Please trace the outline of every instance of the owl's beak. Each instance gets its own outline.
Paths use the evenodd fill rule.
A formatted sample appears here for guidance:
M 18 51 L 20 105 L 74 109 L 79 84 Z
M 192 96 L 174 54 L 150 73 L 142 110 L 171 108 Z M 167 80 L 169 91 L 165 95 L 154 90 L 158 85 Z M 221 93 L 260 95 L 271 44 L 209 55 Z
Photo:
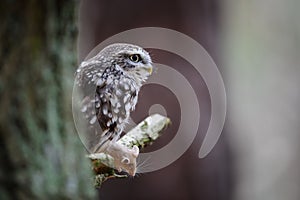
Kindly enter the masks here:
M 153 67 L 151 66 L 147 66 L 149 67 L 145 68 L 147 72 L 151 75 L 153 70 Z

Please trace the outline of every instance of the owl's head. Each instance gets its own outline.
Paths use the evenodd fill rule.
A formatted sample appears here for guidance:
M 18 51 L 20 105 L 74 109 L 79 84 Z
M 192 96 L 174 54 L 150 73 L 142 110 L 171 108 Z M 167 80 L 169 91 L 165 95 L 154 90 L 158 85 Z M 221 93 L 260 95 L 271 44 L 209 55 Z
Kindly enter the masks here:
M 108 46 L 105 48 L 100 52 L 105 58 L 109 59 L 108 62 L 111 62 L 115 64 L 125 73 L 133 78 L 139 83 L 143 83 L 151 74 L 153 70 L 152 61 L 150 56 L 148 52 L 142 48 L 138 46 L 130 44 L 122 43 L 117 43 Z

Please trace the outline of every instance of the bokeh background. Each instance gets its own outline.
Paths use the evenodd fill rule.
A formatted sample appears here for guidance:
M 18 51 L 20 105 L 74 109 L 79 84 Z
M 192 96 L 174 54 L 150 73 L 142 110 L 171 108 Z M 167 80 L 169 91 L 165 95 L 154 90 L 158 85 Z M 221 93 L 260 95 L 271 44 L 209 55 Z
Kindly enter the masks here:
M 300 199 L 300 160 L 299 156 L 300 138 L 300 56 L 300 15 L 298 11 L 300 2 L 296 0 L 254 0 L 226 1 L 214 0 L 199 0 L 145 1 L 131 0 L 121 1 L 95 0 L 62 2 L 58 0 L 49 0 L 41 2 L 37 0 L 24 1 L 4 0 L 0 4 L 0 145 L 0 199 L 143 199 L 147 200 L 156 199 L 194 200 L 198 199 L 219 200 L 296 200 Z M 94 47 L 110 36 L 129 29 L 149 26 L 170 28 L 181 32 L 196 40 L 206 49 L 217 65 L 224 80 L 227 96 L 227 116 L 223 132 L 218 142 L 210 154 L 202 160 L 197 155 L 207 129 L 210 117 L 210 99 L 206 85 L 201 76 L 194 71 L 192 66 L 182 58 L 165 51 L 150 49 L 154 61 L 169 65 L 185 75 L 195 90 L 200 104 L 201 116 L 200 126 L 197 136 L 192 145 L 181 158 L 169 166 L 161 170 L 140 175 L 134 178 L 107 181 L 100 190 L 93 189 L 91 172 L 85 156 L 85 151 L 76 133 L 72 119 L 71 106 L 72 85 L 75 71 L 78 65 Z M 172 121 L 172 125 L 154 145 L 144 150 L 148 152 L 160 148 L 172 140 L 180 122 L 179 104 L 167 87 L 144 87 L 140 95 L 139 105 L 132 118 L 137 122 L 146 117 L 152 104 L 161 104 Z

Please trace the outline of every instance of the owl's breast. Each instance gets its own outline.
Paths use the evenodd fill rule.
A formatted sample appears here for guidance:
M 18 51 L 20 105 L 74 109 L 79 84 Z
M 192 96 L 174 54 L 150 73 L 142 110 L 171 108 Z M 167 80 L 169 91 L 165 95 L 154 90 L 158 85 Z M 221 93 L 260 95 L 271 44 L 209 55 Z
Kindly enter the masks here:
M 121 123 L 125 121 L 129 118 L 130 114 L 130 112 L 134 110 L 137 103 L 137 100 L 139 89 L 136 84 L 132 79 L 125 77 L 118 81 L 117 81 L 112 93 L 112 95 L 110 101 L 113 112 L 113 116 L 116 116 L 120 122 Z
M 99 104 L 95 104 L 100 108 L 97 111 L 98 120 L 101 126 L 105 129 L 114 127 L 115 131 L 119 132 L 123 130 L 130 116 L 130 112 L 134 110 L 137 103 L 139 88 L 136 84 L 134 80 L 133 81 L 130 77 L 122 76 L 119 78 L 107 77 L 105 86 L 97 88 L 96 98 L 96 102 L 99 101 Z

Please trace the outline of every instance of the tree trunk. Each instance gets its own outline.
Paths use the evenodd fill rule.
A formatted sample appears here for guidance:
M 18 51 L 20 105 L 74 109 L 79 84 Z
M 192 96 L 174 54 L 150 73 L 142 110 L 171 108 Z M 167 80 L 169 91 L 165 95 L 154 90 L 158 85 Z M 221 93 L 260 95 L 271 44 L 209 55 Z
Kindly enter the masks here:
M 0 161 L 1 165 L 0 180 L 0 199 L 88 199 L 94 196 L 91 171 L 88 158 L 85 160 L 85 151 L 74 128 L 71 109 L 71 101 L 74 71 L 77 65 L 76 60 L 77 14 L 77 1 L 68 1 L 50 0 L 40 1 L 36 0 L 22 1 L 2 0 L 0 8 L 0 17 L 1 21 L 0 32 L 0 94 L 1 98 L 0 105 Z

